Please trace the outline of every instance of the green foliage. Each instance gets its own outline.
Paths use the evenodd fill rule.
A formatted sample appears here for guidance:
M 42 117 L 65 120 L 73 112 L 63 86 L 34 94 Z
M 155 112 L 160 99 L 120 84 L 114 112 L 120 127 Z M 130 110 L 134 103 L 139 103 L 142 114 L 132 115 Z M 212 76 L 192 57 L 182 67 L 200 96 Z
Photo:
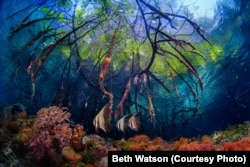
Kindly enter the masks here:
M 82 60 L 85 60 L 90 57 L 88 56 L 91 48 L 90 47 L 89 45 L 82 45 L 80 48 L 79 53 L 80 51 L 80 56 Z
M 76 9 L 76 15 L 79 16 L 83 15 L 84 13 L 84 9 Z
M 71 48 L 67 45 L 62 45 L 61 47 L 60 45 L 61 52 L 67 57 L 69 57 L 71 53 Z
M 76 13 L 75 20 L 76 24 L 80 25 L 81 24 L 82 24 L 84 20 L 83 16 L 85 13 L 84 9 L 76 9 Z
M 42 7 L 41 10 L 45 17 L 55 17 L 59 24 L 55 26 L 56 31 L 55 35 L 51 37 L 47 43 L 56 41 L 56 40 L 64 38 L 59 42 L 59 48 L 64 57 L 68 57 L 73 53 L 77 53 L 73 49 L 78 48 L 79 54 L 82 60 L 89 60 L 93 62 L 93 66 L 98 62 L 101 64 L 105 54 L 108 50 L 112 37 L 118 22 L 120 22 L 119 32 L 112 52 L 111 63 L 112 70 L 117 71 L 124 69 L 124 65 L 128 66 L 132 64 L 132 57 L 135 56 L 141 69 L 145 69 L 152 60 L 152 46 L 148 39 L 145 38 L 145 33 L 143 29 L 139 33 L 137 37 L 133 26 L 128 24 L 132 19 L 138 19 L 137 21 L 143 26 L 141 18 L 135 18 L 136 3 L 131 4 L 131 2 L 119 2 L 108 0 L 104 1 L 98 0 L 93 3 L 86 0 L 81 1 L 80 7 L 79 9 L 79 4 L 75 4 L 77 7 L 74 14 L 69 14 L 67 10 L 68 5 L 66 0 L 61 0 L 56 3 L 59 9 L 55 10 L 49 6 Z M 183 36 L 173 37 L 168 41 L 157 43 L 158 47 L 163 50 L 160 54 L 156 53 L 155 58 L 150 70 L 157 75 L 163 75 L 168 77 L 172 75 L 176 75 L 174 72 L 181 74 L 187 73 L 187 64 L 196 67 L 201 66 L 205 66 L 207 54 L 211 56 L 211 60 L 216 61 L 222 49 L 218 46 L 214 47 L 210 49 L 206 43 L 197 44 L 198 46 L 195 51 L 194 49 L 184 43 L 184 48 L 179 44 L 183 41 L 178 41 L 179 37 L 188 42 L 190 36 L 181 35 Z M 46 23 L 52 27 L 55 25 L 51 24 L 51 20 Z M 153 40 L 155 34 L 153 33 L 149 35 Z M 106 20 L 101 23 L 94 25 L 101 20 Z M 178 22 L 175 26 L 179 26 L 179 22 L 182 23 L 179 19 Z M 208 50 L 206 54 L 202 54 L 204 50 Z M 100 15 L 101 15 L 97 20 L 93 19 Z M 151 16 L 156 17 L 157 13 Z M 76 31 L 72 30 L 77 27 Z M 166 33 L 167 35 L 171 36 L 171 34 Z M 65 35 L 69 36 L 64 39 Z M 73 4 L 70 8 L 74 8 Z M 78 47 L 72 46 L 68 45 L 75 45 Z M 159 35 L 155 40 L 158 40 Z M 90 7 L 91 10 L 87 11 Z M 173 44 L 172 47 L 169 43 Z M 64 8 L 61 6 L 67 6 Z M 70 16 L 76 16 L 73 18 Z
M 66 0 L 58 0 L 57 5 L 59 6 L 66 7 L 70 7 L 71 4 L 70 1 Z
M 223 51 L 222 47 L 218 45 L 215 45 L 211 47 L 210 52 L 210 56 L 211 60 L 215 62 L 221 59 L 222 59 L 223 55 Z
M 168 70 L 167 67 L 166 61 L 165 61 L 164 57 L 163 57 L 159 55 L 157 55 L 154 61 L 154 65 L 153 65 L 151 70 L 157 75 L 158 74 L 162 76 L 162 75 L 166 75 Z
M 120 70 L 124 65 L 124 63 L 131 64 L 132 59 L 132 55 L 139 56 L 139 64 L 142 69 L 146 67 L 151 60 L 152 52 L 152 48 L 149 42 L 150 41 L 146 41 L 139 46 L 139 44 L 133 37 L 133 35 L 128 35 L 129 26 L 124 26 L 119 30 L 119 34 L 114 48 L 112 56 L 112 66 L 114 71 Z M 95 63 L 99 61 L 102 62 L 103 56 L 107 50 L 112 37 L 112 31 L 108 33 L 101 33 L 99 37 L 93 36 L 89 33 L 80 39 L 78 43 L 79 47 L 79 51 L 81 59 L 85 60 L 90 59 Z M 170 76 L 170 67 L 178 73 L 187 73 L 187 67 L 182 63 L 178 59 L 182 59 L 180 55 L 173 48 L 167 44 L 162 44 L 161 48 L 179 57 L 179 58 L 167 53 L 164 55 L 156 55 L 153 66 L 151 67 L 151 71 L 157 74 L 162 75 Z M 205 66 L 205 59 L 202 57 L 206 57 L 200 52 L 203 49 L 202 46 L 195 52 L 189 52 L 184 50 L 180 51 L 193 66 Z M 78 25 L 83 23 L 84 18 L 82 17 L 85 13 L 84 9 L 76 9 L 76 15 L 75 20 Z M 117 8 L 120 6 L 113 5 L 110 1 L 98 1 L 99 4 L 104 7 L 108 7 Z M 132 14 L 134 10 L 134 6 L 131 7 L 128 3 L 124 3 L 123 10 L 125 9 L 127 13 Z M 71 51 L 69 47 L 65 46 L 61 46 L 61 51 L 65 56 L 69 56 Z M 47 15 L 55 15 L 55 13 L 48 8 L 42 8 L 43 12 Z M 218 53 L 216 49 L 213 49 L 210 54 L 212 60 L 215 60 Z M 60 13 L 59 18 L 60 22 L 63 22 L 64 15 Z M 87 1 L 83 1 L 81 6 L 83 7 L 88 5 Z M 81 30 L 76 33 L 83 33 Z M 99 8 L 94 11 L 98 12 Z M 94 15 L 94 13 L 91 14 Z
M 51 9 L 47 7 L 42 7 L 41 10 L 43 13 L 48 14 L 50 13 Z
M 185 66 L 177 59 L 173 57 L 168 57 L 167 61 L 168 63 L 173 69 L 175 71 L 179 74 L 182 74 L 187 72 L 187 70 L 186 66 Z M 170 75 L 170 71 L 168 71 L 167 74 Z
M 65 20 L 64 15 L 65 14 L 61 13 L 58 15 L 58 21 L 61 23 L 65 23 Z

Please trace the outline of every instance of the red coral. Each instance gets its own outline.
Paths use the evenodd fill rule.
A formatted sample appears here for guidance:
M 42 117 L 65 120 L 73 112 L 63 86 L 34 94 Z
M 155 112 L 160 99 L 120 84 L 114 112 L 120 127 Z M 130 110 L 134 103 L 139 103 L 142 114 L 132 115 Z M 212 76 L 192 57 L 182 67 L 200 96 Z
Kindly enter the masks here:
M 241 140 L 234 142 L 228 142 L 223 145 L 224 146 L 224 150 L 227 151 L 250 151 L 250 138 L 248 137 L 244 137 L 246 138 L 242 138 Z
M 194 142 L 191 142 L 187 144 L 181 145 L 178 149 L 178 150 L 183 151 L 191 151 L 200 150 L 199 142 L 198 144 L 196 141 L 192 141 Z
M 207 140 L 207 141 L 205 140 L 201 142 L 195 141 L 188 141 L 188 139 L 184 138 L 182 138 L 178 141 L 176 141 L 175 146 L 176 146 L 176 150 L 183 151 L 211 151 L 216 149 L 213 146 L 212 141 Z
M 65 111 L 61 108 L 54 106 L 47 108 L 43 108 L 37 113 L 37 117 L 35 118 L 31 133 L 30 133 L 28 141 L 26 143 L 27 146 L 31 149 L 34 156 L 37 160 L 40 160 L 46 157 L 53 157 L 55 154 L 56 150 L 61 150 L 64 146 L 69 144 L 72 133 L 72 131 L 69 125 L 70 124 L 66 122 L 69 118 L 71 114 L 69 112 Z
M 215 149 L 211 141 L 207 141 L 199 143 L 199 150 L 202 151 L 211 151 L 215 150 Z
M 168 145 L 167 141 L 163 140 L 161 137 L 157 137 L 155 138 L 150 142 L 145 150 L 148 151 L 164 151 L 169 150 L 171 149 L 169 143 Z

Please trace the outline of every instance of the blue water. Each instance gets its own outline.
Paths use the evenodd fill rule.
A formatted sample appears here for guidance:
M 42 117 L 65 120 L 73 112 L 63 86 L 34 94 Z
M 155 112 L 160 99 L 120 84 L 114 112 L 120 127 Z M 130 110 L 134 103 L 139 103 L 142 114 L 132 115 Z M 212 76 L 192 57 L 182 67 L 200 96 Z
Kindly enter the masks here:
M 206 24 L 204 18 L 194 20 L 204 28 L 208 39 L 212 44 L 221 46 L 221 52 L 217 52 L 217 60 L 211 61 L 209 53 L 205 54 L 208 60 L 204 67 L 197 68 L 204 84 L 204 91 L 201 90 L 197 81 L 193 82 L 188 73 L 181 76 L 193 86 L 199 100 L 198 108 L 196 108 L 192 94 L 185 83 L 183 83 L 181 78 L 176 77 L 178 91 L 181 96 L 180 103 L 178 100 L 174 90 L 169 93 L 158 84 L 151 79 L 154 88 L 153 95 L 153 101 L 155 109 L 156 118 L 152 123 L 148 114 L 148 107 L 146 97 L 142 94 L 138 94 L 139 104 L 145 108 L 141 109 L 142 115 L 142 129 L 139 133 L 131 132 L 127 135 L 132 135 L 140 133 L 144 133 L 152 137 L 159 136 L 169 139 L 185 136 L 187 137 L 208 134 L 235 124 L 242 123 L 250 119 L 250 71 L 249 67 L 250 61 L 250 45 L 249 41 L 250 35 L 249 31 L 250 23 L 249 11 L 250 3 L 246 0 L 239 1 L 235 0 L 234 5 L 227 6 L 226 3 L 218 4 L 215 16 Z M 75 56 L 67 63 L 59 50 L 55 50 L 40 71 L 37 79 L 32 88 L 31 75 L 25 71 L 34 57 L 32 57 L 35 48 L 29 47 L 21 51 L 20 48 L 33 36 L 42 29 L 42 25 L 36 24 L 30 26 L 16 33 L 12 39 L 8 40 L 10 28 L 18 25 L 38 3 L 42 4 L 44 1 L 24 0 L 20 1 L 0 1 L 0 39 L 1 43 L 0 48 L 0 94 L 1 112 L 5 106 L 17 103 L 21 103 L 25 105 L 29 114 L 35 114 L 41 108 L 61 104 L 67 107 L 72 114 L 72 120 L 79 123 L 83 124 L 88 133 L 95 133 L 92 121 L 97 112 L 109 101 L 98 89 L 98 79 L 93 77 L 88 82 L 86 77 L 91 71 L 95 63 L 90 60 L 84 60 L 84 67 L 81 72 L 76 72 L 82 62 L 81 58 Z M 114 95 L 114 111 L 119 101 L 130 73 L 123 69 L 124 74 L 118 73 L 111 82 Z M 135 87 L 132 87 L 130 96 L 123 106 L 123 112 L 135 112 L 134 98 L 135 94 Z M 122 136 L 116 129 L 114 120 L 113 119 L 112 133 L 101 135 L 117 138 Z M 34 6 L 12 16 L 12 14 L 33 4 Z M 33 14 L 30 19 L 39 18 L 42 14 L 38 12 Z M 98 75 L 100 68 L 100 63 L 94 72 Z M 43 43 L 41 43 L 39 49 L 43 48 Z M 110 88 L 110 83 L 105 86 Z M 204 52 L 208 49 L 204 47 Z

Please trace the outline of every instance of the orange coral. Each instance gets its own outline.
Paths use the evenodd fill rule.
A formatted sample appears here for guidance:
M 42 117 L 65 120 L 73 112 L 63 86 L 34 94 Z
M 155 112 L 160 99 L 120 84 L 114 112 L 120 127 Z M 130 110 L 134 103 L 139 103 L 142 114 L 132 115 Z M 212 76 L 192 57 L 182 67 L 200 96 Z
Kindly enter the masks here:
M 179 140 L 174 143 L 174 144 L 177 149 L 184 146 L 188 144 L 188 139 L 186 138 L 181 137 Z
M 153 139 L 145 150 L 148 151 L 157 151 L 157 150 L 161 151 L 166 150 L 170 150 L 169 144 L 164 140 L 160 137 L 157 137 Z
M 93 164 L 89 164 L 89 163 L 84 166 L 85 167 L 95 167 Z
M 128 150 L 133 151 L 140 151 L 145 150 L 146 146 L 146 143 L 142 142 L 143 143 L 130 143 L 132 144 L 128 143 Z
M 137 150 L 137 151 L 141 150 L 145 150 L 145 149 L 147 146 L 149 142 L 149 137 L 145 135 L 137 135 L 128 139 L 128 150 L 133 150 L 133 151 Z
M 82 125 L 78 124 L 77 123 L 73 130 L 71 140 L 71 146 L 77 151 L 82 151 L 84 147 L 82 143 L 82 139 L 85 134 L 84 129 L 84 127 Z
M 137 135 L 128 139 L 128 143 L 130 141 L 135 141 L 133 142 L 139 143 L 144 142 L 145 143 L 149 142 L 149 137 L 145 135 L 141 134 L 143 135 Z
M 144 150 L 147 151 L 161 151 L 162 150 L 162 146 L 158 145 L 150 145 Z
M 157 137 L 153 139 L 152 142 L 153 145 L 165 145 L 167 142 L 160 137 Z

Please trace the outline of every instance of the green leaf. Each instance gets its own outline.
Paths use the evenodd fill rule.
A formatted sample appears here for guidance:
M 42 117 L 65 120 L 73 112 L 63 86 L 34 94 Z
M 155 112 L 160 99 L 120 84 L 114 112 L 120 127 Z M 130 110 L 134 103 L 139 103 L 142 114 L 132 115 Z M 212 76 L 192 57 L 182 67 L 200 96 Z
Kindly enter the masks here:
M 51 9 L 46 7 L 42 7 L 41 10 L 43 12 L 46 14 L 49 12 L 50 12 Z
M 82 16 L 84 14 L 84 10 L 82 9 L 78 9 L 77 8 L 76 13 L 78 16 Z
M 62 14 L 61 12 L 58 17 L 58 21 L 61 23 L 65 23 L 64 16 L 63 12 Z
M 223 51 L 222 47 L 218 45 L 214 45 L 210 50 L 210 54 L 211 60 L 216 62 L 217 60 L 218 62 L 219 57 L 223 56 L 222 55 L 222 51 Z
M 69 57 L 71 53 L 70 47 L 66 45 L 62 45 L 61 47 L 60 45 L 61 52 L 67 57 Z

